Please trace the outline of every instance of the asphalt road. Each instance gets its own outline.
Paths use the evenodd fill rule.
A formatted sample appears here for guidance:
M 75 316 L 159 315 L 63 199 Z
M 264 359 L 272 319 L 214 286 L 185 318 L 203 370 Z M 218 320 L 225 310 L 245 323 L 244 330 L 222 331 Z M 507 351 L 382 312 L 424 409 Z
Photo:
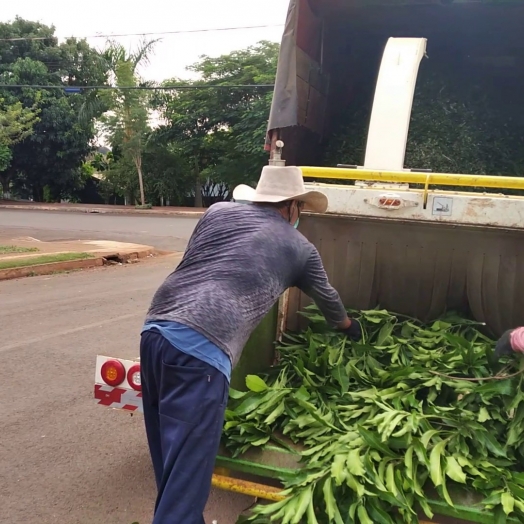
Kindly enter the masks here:
M 150 523 L 155 492 L 142 418 L 97 406 L 92 399 L 95 357 L 98 353 L 130 358 L 137 355 L 138 334 L 152 294 L 178 260 L 174 255 L 134 265 L 108 268 L 0 283 L 0 395 L 2 410 L 0 445 L 0 523 L 5 524 L 113 524 Z M 233 524 L 238 514 L 254 501 L 250 498 L 213 491 L 206 510 L 206 523 Z M 72 217 L 68 213 L 67 220 L 85 228 L 85 224 L 102 224 L 97 217 Z M 113 228 L 125 229 L 125 218 L 105 217 Z M 167 222 L 164 231 L 170 232 L 169 219 L 139 218 L 134 224 L 162 219 Z M 53 223 L 56 231 L 60 222 L 41 216 L 39 225 Z
M 167 251 L 183 251 L 198 219 L 194 218 L 171 217 L 165 216 L 128 216 L 61 212 L 13 210 L 0 209 L 0 236 L 12 236 L 13 238 L 23 236 L 31 236 L 43 241 L 60 240 L 108 240 L 146 244 Z
M 97 353 L 132 358 L 138 354 L 137 336 L 152 294 L 178 261 L 177 257 L 165 257 L 134 265 L 0 283 L 0 395 L 3 419 L 0 443 L 0 523 L 23 524 L 34 522 L 41 524 L 144 524 L 151 521 L 155 491 L 141 416 L 132 416 L 97 406 L 92 399 L 94 364 Z M 0 210 L 0 237 L 31 236 L 43 241 L 89 239 L 124 241 L 142 243 L 170 251 L 183 251 L 197 221 L 191 218 L 103 215 L 32 211 Z M 206 523 L 233 524 L 241 511 L 252 503 L 252 499 L 213 490 L 206 511 Z

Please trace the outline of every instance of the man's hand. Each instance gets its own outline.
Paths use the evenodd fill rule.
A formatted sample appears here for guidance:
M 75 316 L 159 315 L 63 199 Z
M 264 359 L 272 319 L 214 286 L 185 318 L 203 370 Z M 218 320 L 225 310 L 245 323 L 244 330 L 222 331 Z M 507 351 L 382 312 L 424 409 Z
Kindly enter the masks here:
M 349 326 L 343 328 L 342 331 L 347 337 L 353 341 L 357 342 L 361 340 L 362 336 L 362 329 L 360 324 L 357 320 L 353 319 L 349 319 Z
M 501 357 L 506 356 L 513 354 L 514 350 L 511 343 L 511 334 L 513 330 L 508 330 L 500 337 L 496 344 L 494 355 L 496 361 L 498 361 Z

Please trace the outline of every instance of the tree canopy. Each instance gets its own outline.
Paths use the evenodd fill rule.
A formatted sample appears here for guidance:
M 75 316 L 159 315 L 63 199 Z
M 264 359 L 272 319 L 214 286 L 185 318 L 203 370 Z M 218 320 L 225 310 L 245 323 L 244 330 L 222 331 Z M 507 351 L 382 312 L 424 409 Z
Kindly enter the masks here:
M 136 49 L 128 50 L 117 42 L 109 41 L 103 50 L 94 49 L 86 41 L 71 38 L 59 43 L 54 27 L 16 17 L 11 23 L 0 23 L 0 179 L 4 195 L 53 201 L 65 199 L 83 201 L 92 197 L 93 191 L 86 191 L 86 186 L 95 187 L 100 201 L 135 204 L 208 205 L 214 201 L 229 198 L 231 188 L 237 183 L 253 183 L 268 158 L 263 148 L 272 89 L 240 86 L 274 83 L 279 45 L 267 41 L 220 57 L 203 56 L 188 69 L 194 79 L 166 79 L 161 86 L 191 85 L 192 89 L 146 90 L 141 88 L 154 86 L 139 75 L 140 66 L 146 64 L 154 49 L 155 41 L 144 41 Z M 76 92 L 65 88 L 100 86 L 107 89 L 82 89 Z M 101 153 L 99 147 L 105 143 L 110 147 Z M 7 42 L 6 38 L 23 38 Z

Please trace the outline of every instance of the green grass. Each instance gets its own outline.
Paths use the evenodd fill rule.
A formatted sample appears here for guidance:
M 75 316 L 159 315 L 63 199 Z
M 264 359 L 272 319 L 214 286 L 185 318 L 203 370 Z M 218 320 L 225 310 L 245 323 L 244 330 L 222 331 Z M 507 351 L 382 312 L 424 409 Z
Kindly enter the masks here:
M 0 255 L 5 254 L 20 253 L 39 252 L 38 248 L 30 248 L 8 245 L 0 245 Z
M 77 260 L 81 260 L 93 258 L 93 255 L 86 253 L 59 253 L 55 254 L 43 255 L 29 258 L 25 258 L 6 260 L 0 260 L 0 270 L 5 269 L 11 269 L 36 265 Z

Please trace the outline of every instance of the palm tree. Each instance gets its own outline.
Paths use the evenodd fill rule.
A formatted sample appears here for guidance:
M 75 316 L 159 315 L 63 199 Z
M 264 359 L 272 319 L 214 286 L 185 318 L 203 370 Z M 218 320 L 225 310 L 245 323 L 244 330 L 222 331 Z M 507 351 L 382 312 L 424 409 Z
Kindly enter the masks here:
M 144 41 L 133 51 L 127 51 L 122 44 L 110 40 L 102 56 L 110 73 L 110 89 L 98 91 L 94 96 L 87 97 L 80 111 L 80 118 L 91 120 L 102 113 L 100 120 L 104 130 L 108 133 L 112 145 L 120 145 L 123 153 L 132 162 L 136 169 L 139 181 L 141 205 L 145 206 L 145 198 L 142 167 L 142 155 L 145 141 L 149 128 L 148 122 L 149 118 L 148 99 L 147 92 L 141 89 L 152 85 L 141 78 L 138 73 L 139 66 L 147 64 L 157 40 Z

